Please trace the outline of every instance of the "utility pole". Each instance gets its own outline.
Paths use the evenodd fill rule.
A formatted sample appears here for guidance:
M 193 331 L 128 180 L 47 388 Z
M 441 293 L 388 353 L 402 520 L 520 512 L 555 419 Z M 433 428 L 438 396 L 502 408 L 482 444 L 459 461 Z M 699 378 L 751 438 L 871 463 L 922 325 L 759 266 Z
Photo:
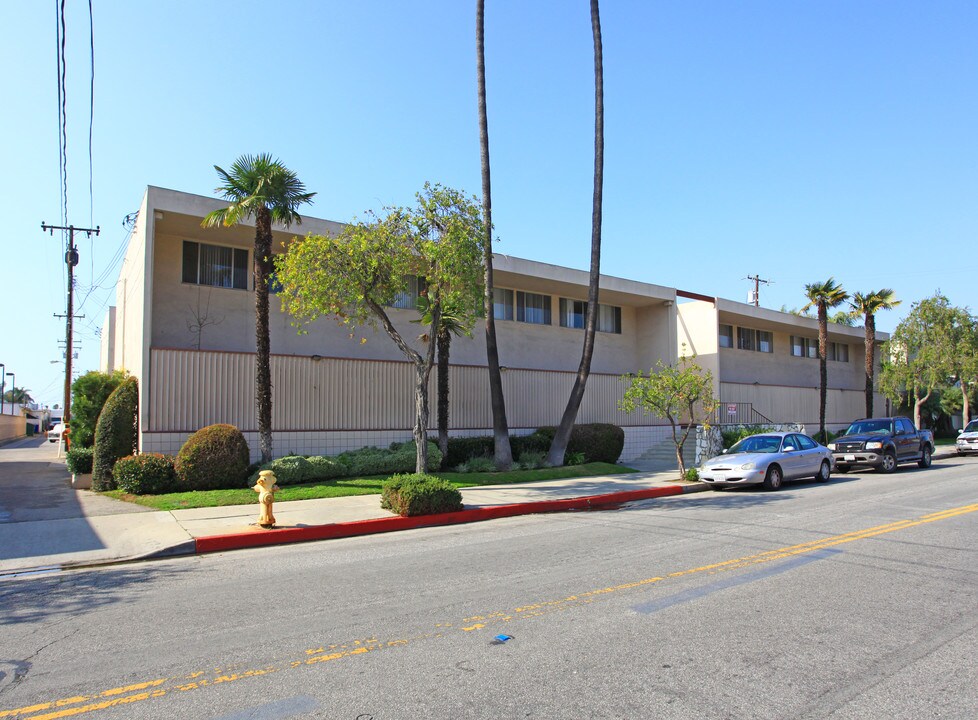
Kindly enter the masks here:
M 65 262 L 67 266 L 68 280 L 66 322 L 66 366 L 64 394 L 63 424 L 69 428 L 70 414 L 72 370 L 73 309 L 73 271 L 79 260 L 77 249 L 74 243 L 75 232 L 85 232 L 90 238 L 93 233 L 97 236 L 101 233 L 98 225 L 95 229 L 85 228 L 77 228 L 72 225 L 66 226 L 52 226 L 42 222 L 41 229 L 53 235 L 54 230 L 68 231 L 68 244 L 65 254 Z
M 748 303 L 752 303 L 755 307 L 759 307 L 759 287 L 760 283 L 769 284 L 774 281 L 762 279 L 756 275 L 752 276 L 748 275 L 746 279 L 754 282 L 754 290 L 749 294 Z

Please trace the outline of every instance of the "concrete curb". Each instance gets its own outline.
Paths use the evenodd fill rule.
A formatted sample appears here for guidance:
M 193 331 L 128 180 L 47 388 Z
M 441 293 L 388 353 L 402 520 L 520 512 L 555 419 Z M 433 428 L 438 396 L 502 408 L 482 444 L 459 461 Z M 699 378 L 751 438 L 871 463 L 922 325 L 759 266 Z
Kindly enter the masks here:
M 676 485 L 557 500 L 527 502 L 504 505 L 479 507 L 452 513 L 421 516 L 380 518 L 316 526 L 286 528 L 202 537 L 196 538 L 196 553 L 200 554 L 255 547 L 360 536 L 412 529 L 469 523 L 522 515 L 596 509 L 608 509 L 630 502 L 702 491 L 709 488 L 701 484 L 681 486 Z

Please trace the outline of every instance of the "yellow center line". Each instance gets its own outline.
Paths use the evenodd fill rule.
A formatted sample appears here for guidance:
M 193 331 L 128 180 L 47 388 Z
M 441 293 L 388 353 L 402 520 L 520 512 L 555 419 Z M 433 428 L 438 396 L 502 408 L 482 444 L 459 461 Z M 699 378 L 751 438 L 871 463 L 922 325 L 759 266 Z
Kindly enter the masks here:
M 185 692 L 288 670 L 365 655 L 372 652 L 402 646 L 421 640 L 442 637 L 450 631 L 472 632 L 493 624 L 533 618 L 588 603 L 607 595 L 643 587 L 670 579 L 702 573 L 713 574 L 778 560 L 956 517 L 978 511 L 977 503 L 927 514 L 914 519 L 906 519 L 742 557 L 587 591 L 560 599 L 540 601 L 531 604 L 519 606 L 508 612 L 499 611 L 466 617 L 458 623 L 437 623 L 434 631 L 407 638 L 399 638 L 381 641 L 374 636 L 340 645 L 329 645 L 303 651 L 306 657 L 274 666 L 231 673 L 217 670 L 210 673 L 198 671 L 181 676 L 157 679 L 106 690 L 90 695 L 80 695 L 8 710 L 0 710 L 0 718 L 16 718 L 20 720 L 56 720 L 165 696 L 177 692 Z

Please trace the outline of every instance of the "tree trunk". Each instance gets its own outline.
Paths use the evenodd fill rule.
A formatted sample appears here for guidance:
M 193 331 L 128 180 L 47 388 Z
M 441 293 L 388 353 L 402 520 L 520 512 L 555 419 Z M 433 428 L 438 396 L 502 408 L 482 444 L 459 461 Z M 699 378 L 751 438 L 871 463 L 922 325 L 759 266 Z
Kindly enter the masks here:
M 963 419 L 962 427 L 966 427 L 970 419 L 970 401 L 968 395 L 968 383 L 965 378 L 961 378 L 962 400 L 962 421 Z
M 598 0 L 590 0 L 594 52 L 595 98 L 595 125 L 591 255 L 587 313 L 586 318 L 584 344 L 581 361 L 569 399 L 548 453 L 546 464 L 552 466 L 563 465 L 566 449 L 583 397 L 592 359 L 598 310 L 601 240 L 603 176 L 604 135 L 603 100 L 603 67 L 602 44 Z
M 821 299 L 818 303 L 819 345 L 819 369 L 820 373 L 819 412 L 819 442 L 826 442 L 825 429 L 826 399 L 827 391 L 827 309 L 825 301 Z
M 263 464 L 271 461 L 273 456 L 271 417 L 272 400 L 271 395 L 269 312 L 269 295 L 268 280 L 271 268 L 271 244 L 272 240 L 270 211 L 266 208 L 261 206 L 256 213 L 256 230 L 254 254 L 254 282 L 256 310 L 256 382 L 255 393 L 261 460 Z
M 422 473 L 427 472 L 428 451 L 427 444 L 427 432 L 429 417 L 428 380 L 430 365 L 426 368 L 421 364 L 416 364 L 416 419 L 413 434 L 416 445 L 416 473 Z
M 919 396 L 919 386 L 915 384 L 913 389 L 914 397 L 914 422 L 915 426 L 919 431 L 921 428 L 921 406 L 928 400 L 932 393 L 931 389 L 922 397 Z
M 873 314 L 867 311 L 865 315 L 865 388 L 866 418 L 872 418 L 874 415 L 874 383 L 875 361 L 875 318 Z
M 438 445 L 443 457 L 447 457 L 448 449 L 449 414 L 449 366 L 451 334 L 445 327 L 439 329 L 437 340 L 438 344 L 437 353 L 437 403 Z
M 512 456 L 501 376 L 494 320 L 491 194 L 490 163 L 488 133 L 485 76 L 484 29 L 484 0 L 477 0 L 476 36 L 477 52 L 478 99 L 483 210 L 485 226 L 484 255 L 484 275 L 485 295 L 484 299 L 486 343 L 494 440 L 494 457 L 497 470 L 504 471 L 511 468 Z

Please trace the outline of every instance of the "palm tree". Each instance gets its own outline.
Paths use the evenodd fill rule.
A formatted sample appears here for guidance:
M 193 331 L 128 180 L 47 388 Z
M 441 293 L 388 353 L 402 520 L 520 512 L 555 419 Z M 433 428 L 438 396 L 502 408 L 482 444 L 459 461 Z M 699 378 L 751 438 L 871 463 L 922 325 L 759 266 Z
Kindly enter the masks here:
M 547 465 L 558 466 L 563 464 L 566 449 L 583 397 L 592 359 L 597 321 L 600 269 L 604 142 L 603 121 L 603 73 L 602 42 L 598 0 L 590 1 L 594 54 L 595 100 L 595 125 L 591 252 L 589 284 L 584 343 L 581 360 L 569 400 L 551 444 L 546 461 Z
M 877 291 L 865 293 L 854 293 L 849 301 L 851 309 L 849 314 L 853 319 L 864 316 L 865 340 L 865 395 L 866 417 L 873 417 L 873 411 L 876 335 L 875 330 L 875 313 L 881 310 L 889 310 L 900 304 L 900 300 L 895 299 L 894 291 L 888 288 L 884 288 Z
M 490 162 L 488 136 L 485 72 L 484 31 L 484 0 L 477 0 L 476 34 L 477 56 L 478 98 L 483 210 L 486 235 L 484 245 L 485 329 L 494 438 L 494 459 L 497 470 L 508 470 L 512 464 L 512 453 L 510 444 L 494 320 L 493 283 Z
M 4 401 L 14 404 L 28 405 L 34 402 L 33 398 L 30 394 L 30 389 L 20 388 L 12 386 L 4 395 Z
M 456 308 L 449 302 L 443 304 L 438 320 L 436 333 L 437 351 L 437 411 L 438 445 L 443 457 L 447 459 L 448 447 L 449 407 L 449 366 L 451 337 L 471 336 L 471 332 L 466 326 Z M 421 317 L 411 322 L 431 326 L 433 319 L 431 304 L 427 297 L 419 297 L 417 307 Z M 420 336 L 421 341 L 427 342 L 430 340 L 427 333 Z
M 802 308 L 803 312 L 812 307 L 817 308 L 817 317 L 819 329 L 819 359 L 820 381 L 819 412 L 819 438 L 823 443 L 826 439 L 825 428 L 826 394 L 827 390 L 827 365 L 826 361 L 828 341 L 828 323 L 827 310 L 838 306 L 848 298 L 848 293 L 830 277 L 826 282 L 805 284 L 805 293 L 810 302 Z
M 237 159 L 228 171 L 214 166 L 223 184 L 215 190 L 230 204 L 225 208 L 209 213 L 202 222 L 203 227 L 232 226 L 248 218 L 255 218 L 254 283 L 256 299 L 256 406 L 262 463 L 272 460 L 270 346 L 269 323 L 269 277 L 272 271 L 272 221 L 288 227 L 302 222 L 297 207 L 310 202 L 315 193 L 307 193 L 303 184 L 292 171 L 268 154 L 253 155 L 243 155 Z

